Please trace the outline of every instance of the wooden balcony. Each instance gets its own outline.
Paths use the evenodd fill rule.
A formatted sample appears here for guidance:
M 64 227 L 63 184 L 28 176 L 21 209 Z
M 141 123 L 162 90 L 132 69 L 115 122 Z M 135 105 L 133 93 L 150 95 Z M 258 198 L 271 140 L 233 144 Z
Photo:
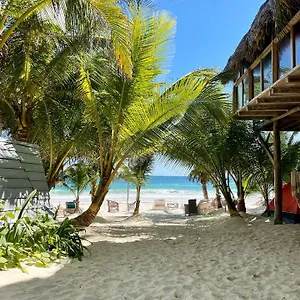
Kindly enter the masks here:
M 236 118 L 243 120 L 261 120 L 261 130 L 273 130 L 273 123 L 277 121 L 279 131 L 296 131 L 300 130 L 300 22 L 300 11 L 295 16 L 284 29 L 262 53 L 247 70 L 240 72 L 239 76 L 234 85 L 233 95 L 234 105 L 234 114 Z
M 282 131 L 296 131 L 300 130 L 300 65 L 297 66 L 287 74 L 277 81 L 272 85 L 250 101 L 244 106 L 236 112 L 236 118 L 244 120 L 263 120 L 262 129 L 267 130 L 273 130 L 273 125 L 271 124 L 275 121 L 279 121 L 279 129 Z

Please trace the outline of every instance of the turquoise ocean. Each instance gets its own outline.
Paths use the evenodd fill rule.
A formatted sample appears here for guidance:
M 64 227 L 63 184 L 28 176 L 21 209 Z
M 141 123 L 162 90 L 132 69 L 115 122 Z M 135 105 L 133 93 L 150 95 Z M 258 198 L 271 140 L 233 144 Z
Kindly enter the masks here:
M 201 192 L 201 187 L 199 183 L 189 181 L 186 176 L 152 176 L 148 178 L 145 186 L 143 186 L 142 190 L 159 190 L 180 191 L 196 191 Z M 116 180 L 111 184 L 110 191 L 113 192 L 124 192 L 127 188 L 127 182 L 123 180 Z M 66 193 L 70 192 L 64 187 L 58 186 L 54 188 L 54 192 L 61 193 Z M 209 191 L 214 191 L 212 184 L 208 183 L 207 187 Z M 130 183 L 130 189 L 134 189 L 134 185 Z M 86 191 L 89 192 L 89 187 L 87 187 Z
M 146 185 L 142 187 L 141 194 L 141 200 L 143 201 L 150 202 L 156 199 L 161 199 L 181 201 L 187 201 L 187 199 L 195 199 L 199 200 L 203 199 L 202 189 L 200 183 L 189 181 L 186 176 L 152 176 L 147 179 Z M 127 190 L 128 185 L 126 181 L 122 180 L 116 180 L 111 184 L 109 192 L 106 197 L 106 199 L 117 200 L 115 201 L 126 202 L 127 200 L 127 191 L 129 192 L 129 198 L 132 203 L 135 199 L 135 186 L 132 184 L 129 185 L 129 190 Z M 64 187 L 58 186 L 51 190 L 51 197 L 55 202 L 65 200 L 71 200 L 75 197 Z M 82 194 L 80 198 L 84 201 L 89 202 L 90 200 L 90 190 L 88 186 L 87 188 Z M 207 186 L 209 197 L 214 199 L 215 195 L 215 190 L 212 184 L 208 182 Z

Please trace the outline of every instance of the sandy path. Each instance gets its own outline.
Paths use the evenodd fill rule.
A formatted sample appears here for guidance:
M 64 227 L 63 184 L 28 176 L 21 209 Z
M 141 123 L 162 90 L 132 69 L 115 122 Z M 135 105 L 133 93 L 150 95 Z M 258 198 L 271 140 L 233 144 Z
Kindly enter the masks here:
M 190 217 L 176 216 L 168 214 L 148 214 L 146 220 L 142 218 L 135 221 L 127 221 L 119 223 L 97 224 L 87 232 L 88 239 L 95 242 L 90 247 L 93 256 L 87 255 L 81 263 L 76 261 L 57 270 L 52 268 L 43 270 L 50 277 L 31 279 L 33 275 L 19 274 L 19 280 L 27 279 L 29 281 L 5 285 L 5 280 L 16 270 L 0 273 L 0 300 L 34 300 L 45 299 L 67 300 L 72 299 L 84 300 L 103 299 L 107 300 L 136 299 L 190 299 L 282 299 L 295 300 L 300 298 L 300 244 L 299 225 L 286 225 L 274 227 L 271 223 L 265 223 L 266 219 L 259 217 L 252 221 L 253 217 L 244 219 L 238 218 Z

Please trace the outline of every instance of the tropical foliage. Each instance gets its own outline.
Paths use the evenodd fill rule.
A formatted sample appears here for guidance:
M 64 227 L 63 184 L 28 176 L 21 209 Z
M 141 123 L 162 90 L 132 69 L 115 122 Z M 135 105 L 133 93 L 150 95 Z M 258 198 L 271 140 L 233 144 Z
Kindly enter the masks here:
M 136 153 L 145 154 L 157 151 L 157 146 L 168 135 L 168 131 L 173 125 L 185 112 L 188 107 L 201 93 L 204 97 L 198 101 L 206 111 L 219 109 L 220 103 L 224 97 L 221 93 L 210 98 L 210 92 L 207 84 L 213 73 L 211 70 L 198 70 L 186 76 L 166 89 L 163 83 L 157 81 L 159 75 L 163 74 L 163 68 L 168 58 L 168 53 L 174 33 L 175 23 L 166 13 L 154 13 L 149 9 L 144 9 L 137 5 L 129 5 L 128 22 L 131 39 L 130 51 L 133 71 L 131 78 L 122 73 L 115 62 L 110 59 L 105 60 L 95 53 L 83 59 L 78 84 L 78 92 L 85 103 L 85 116 L 89 123 L 90 136 L 95 137 L 94 142 L 90 144 L 92 149 L 97 155 L 100 182 L 97 187 L 93 202 L 87 211 L 76 219 L 80 224 L 89 225 L 98 212 L 111 183 L 126 159 Z
M 51 219 L 48 214 L 37 214 L 35 218 L 30 218 L 24 214 L 25 209 L 36 192 L 35 191 L 29 195 L 19 213 L 17 217 L 13 212 L 4 212 L 0 213 L 0 220 L 1 224 L 0 231 L 0 269 L 4 270 L 8 268 L 20 268 L 23 272 L 27 272 L 24 264 L 46 267 L 50 262 L 55 262 L 63 256 L 67 256 L 81 260 L 86 248 L 82 244 L 82 240 L 77 230 L 68 219 L 64 220 L 62 224 L 58 224 L 55 220 Z

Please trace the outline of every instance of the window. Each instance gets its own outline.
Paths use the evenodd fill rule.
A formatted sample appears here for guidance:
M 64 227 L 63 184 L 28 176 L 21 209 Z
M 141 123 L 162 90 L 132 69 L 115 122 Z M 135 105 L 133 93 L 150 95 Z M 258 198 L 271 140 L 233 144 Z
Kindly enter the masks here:
M 271 86 L 273 82 L 272 69 L 272 57 L 270 52 L 263 60 L 264 77 L 263 80 L 263 88 L 266 89 Z
M 243 91 L 243 87 L 242 82 L 238 85 L 237 90 L 237 99 L 238 109 L 242 108 L 244 106 Z
M 243 94 L 244 104 L 248 103 L 249 101 L 249 81 L 247 76 L 243 81 Z
M 253 76 L 254 92 L 254 97 L 261 93 L 261 76 L 260 67 L 260 63 L 254 68 L 253 72 Z
M 291 70 L 291 51 L 290 34 L 288 34 L 280 41 L 278 45 L 279 55 L 279 76 L 280 78 L 284 76 L 287 72 Z
M 295 34 L 295 44 L 296 50 L 295 48 L 296 58 L 296 65 L 299 65 L 300 63 L 300 23 L 298 23 L 294 26 Z

